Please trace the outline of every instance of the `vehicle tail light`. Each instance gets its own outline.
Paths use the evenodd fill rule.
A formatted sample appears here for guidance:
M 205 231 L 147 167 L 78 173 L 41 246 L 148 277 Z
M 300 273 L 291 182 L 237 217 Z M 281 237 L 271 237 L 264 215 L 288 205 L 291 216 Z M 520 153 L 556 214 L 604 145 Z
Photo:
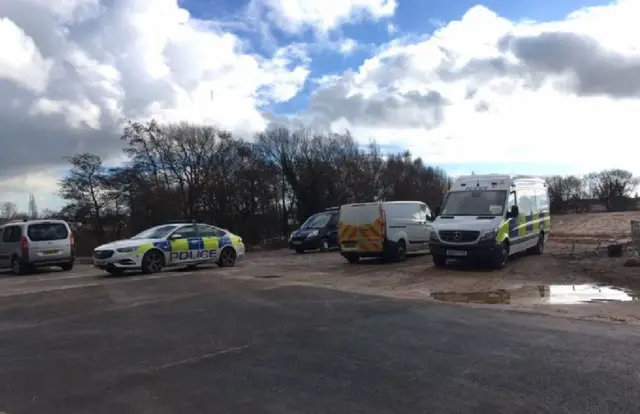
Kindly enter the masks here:
M 23 236 L 22 234 L 20 242 L 21 244 L 21 249 L 22 257 L 24 258 L 28 258 L 29 252 L 29 247 L 27 238 L 24 234 Z
M 72 255 L 76 256 L 75 255 L 75 240 L 73 232 L 70 232 L 70 246 Z
M 379 209 L 379 214 L 382 221 L 382 227 L 381 231 L 383 238 L 386 238 L 386 214 L 383 208 L 382 204 L 380 204 Z

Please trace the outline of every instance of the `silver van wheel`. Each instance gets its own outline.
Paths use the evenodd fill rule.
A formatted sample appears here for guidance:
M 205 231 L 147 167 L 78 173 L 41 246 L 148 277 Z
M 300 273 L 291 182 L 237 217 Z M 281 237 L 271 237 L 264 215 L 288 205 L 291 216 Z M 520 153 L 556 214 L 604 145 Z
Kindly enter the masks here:
M 18 258 L 16 257 L 15 256 L 12 260 L 12 270 L 14 274 L 19 275 L 23 273 L 23 268 L 20 263 Z

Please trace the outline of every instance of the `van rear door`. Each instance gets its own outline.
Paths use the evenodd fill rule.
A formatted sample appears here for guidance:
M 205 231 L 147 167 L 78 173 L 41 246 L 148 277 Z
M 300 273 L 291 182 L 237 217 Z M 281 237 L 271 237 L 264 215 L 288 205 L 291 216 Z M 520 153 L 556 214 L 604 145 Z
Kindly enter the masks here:
M 340 220 L 338 224 L 338 235 L 341 250 L 347 252 L 382 252 L 385 233 L 384 214 L 381 203 L 365 203 L 361 204 L 355 204 L 345 205 L 341 207 L 340 216 Z
M 29 259 L 33 261 L 45 261 L 53 259 L 66 258 L 71 256 L 70 232 L 66 224 L 60 221 L 44 221 L 42 222 L 30 223 L 27 228 L 26 236 L 28 237 L 29 241 L 28 245 L 29 249 Z

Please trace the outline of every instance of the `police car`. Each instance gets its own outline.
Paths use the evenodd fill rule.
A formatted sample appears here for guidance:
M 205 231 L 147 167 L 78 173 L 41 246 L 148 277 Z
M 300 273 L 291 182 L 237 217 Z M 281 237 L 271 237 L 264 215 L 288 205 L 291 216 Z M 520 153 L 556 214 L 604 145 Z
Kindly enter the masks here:
M 209 225 L 190 221 L 174 221 L 166 224 L 150 228 L 128 239 L 105 244 L 96 248 L 93 253 L 94 266 L 104 270 L 113 275 L 123 274 L 127 270 L 139 270 L 148 274 L 159 272 L 165 267 L 185 266 L 194 267 L 199 264 L 210 263 L 215 263 L 222 267 L 234 266 L 237 259 L 243 258 L 245 254 L 245 247 L 240 237 L 226 230 Z

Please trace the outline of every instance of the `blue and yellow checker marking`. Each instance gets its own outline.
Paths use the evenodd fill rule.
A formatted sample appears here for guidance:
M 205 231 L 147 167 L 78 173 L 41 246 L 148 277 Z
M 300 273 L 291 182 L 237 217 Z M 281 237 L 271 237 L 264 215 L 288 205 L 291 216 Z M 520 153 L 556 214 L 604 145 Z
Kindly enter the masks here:
M 147 251 L 155 247 L 165 253 L 178 252 L 183 252 L 192 251 L 221 249 L 228 246 L 236 248 L 242 243 L 240 237 L 233 235 L 226 235 L 222 237 L 195 237 L 170 241 L 166 240 L 150 243 L 146 243 L 142 245 L 137 249 L 136 254 L 138 256 L 144 255 Z
M 515 219 L 508 219 L 508 234 L 510 238 L 516 238 L 528 235 L 534 233 L 539 233 L 541 229 L 548 233 L 551 227 L 550 214 L 545 212 L 531 214 L 533 215 L 520 216 Z M 502 241 L 500 238 L 498 241 Z

